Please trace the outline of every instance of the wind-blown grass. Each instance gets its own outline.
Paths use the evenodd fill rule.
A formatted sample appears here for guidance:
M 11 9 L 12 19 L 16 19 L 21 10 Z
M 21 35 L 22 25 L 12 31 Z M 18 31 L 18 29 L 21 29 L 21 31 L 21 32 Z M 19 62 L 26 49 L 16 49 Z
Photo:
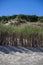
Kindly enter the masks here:
M 27 35 L 34 32 L 35 33 L 43 33 L 43 27 L 39 27 L 34 25 L 22 24 L 17 26 L 15 25 L 16 26 L 12 25 L 7 25 L 9 26 L 3 25 L 1 23 L 0 27 L 0 31 L 4 31 L 11 32 L 16 32 L 17 34 L 24 33 L 22 34 Z

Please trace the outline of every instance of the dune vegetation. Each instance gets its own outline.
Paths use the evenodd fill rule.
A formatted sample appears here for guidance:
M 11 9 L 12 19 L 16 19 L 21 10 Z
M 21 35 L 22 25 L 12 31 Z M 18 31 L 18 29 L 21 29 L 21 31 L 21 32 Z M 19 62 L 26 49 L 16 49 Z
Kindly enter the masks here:
M 17 22 L 18 20 L 21 24 L 21 21 L 23 23 L 26 19 L 26 23 L 27 21 L 30 22 L 39 22 L 37 21 L 43 22 L 43 16 L 30 15 L 19 14 L 19 15 L 6 16 L 0 16 L 0 23 L 4 23 L 4 24 L 11 20 L 16 19 L 17 19 Z M 22 18 L 22 21 L 21 20 Z
M 40 17 L 35 15 L 30 15 L 32 16 L 28 15 L 15 15 L 11 16 L 4 16 L 0 17 L 0 45 L 13 45 L 17 46 L 20 45 L 24 46 L 37 47 L 43 47 L 43 16 Z M 5 25 L 9 23 L 10 22 L 8 21 L 12 22 L 8 25 Z M 19 44 L 18 45 L 18 43 L 19 43 Z
M 30 24 L 32 25 L 27 24 L 15 25 L 8 25 L 8 26 L 1 24 L 0 27 L 0 31 L 1 31 L 5 32 L 3 31 L 10 32 L 16 32 L 17 34 L 24 33 L 22 34 L 27 35 L 31 33 L 43 33 L 43 27 L 34 25 Z

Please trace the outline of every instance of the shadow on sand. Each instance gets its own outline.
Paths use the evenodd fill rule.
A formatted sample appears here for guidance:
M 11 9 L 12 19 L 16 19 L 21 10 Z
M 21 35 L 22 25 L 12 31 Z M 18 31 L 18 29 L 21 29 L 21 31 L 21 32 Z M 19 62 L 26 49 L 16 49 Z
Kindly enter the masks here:
M 12 46 L 0 46 L 0 54 L 3 53 L 7 54 L 12 53 L 18 52 L 23 53 L 24 52 L 25 53 L 38 52 L 43 52 L 43 48 L 36 48 L 30 47 L 26 47 L 16 46 L 18 47 Z

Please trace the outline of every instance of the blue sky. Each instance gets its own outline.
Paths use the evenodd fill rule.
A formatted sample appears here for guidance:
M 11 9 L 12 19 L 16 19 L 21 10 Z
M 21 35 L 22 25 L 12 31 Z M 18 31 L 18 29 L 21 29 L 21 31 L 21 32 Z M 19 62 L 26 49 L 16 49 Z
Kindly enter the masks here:
M 43 16 L 43 0 L 0 0 L 0 16 L 8 15 L 21 14 L 34 15 Z

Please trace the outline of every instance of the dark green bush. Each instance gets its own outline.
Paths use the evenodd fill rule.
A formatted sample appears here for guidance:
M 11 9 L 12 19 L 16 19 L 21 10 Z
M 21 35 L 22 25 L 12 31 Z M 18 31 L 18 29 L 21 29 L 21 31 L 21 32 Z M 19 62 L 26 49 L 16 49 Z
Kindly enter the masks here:
M 39 19 L 41 20 L 39 21 L 43 23 L 43 19 Z
M 19 19 L 23 19 L 27 20 L 28 18 L 28 16 L 26 15 L 21 14 L 16 17 Z
M 31 22 L 37 22 L 38 20 L 38 16 L 34 15 L 30 15 L 32 16 L 28 16 L 28 20 Z
M 43 22 L 43 16 L 40 16 L 39 19 L 40 22 Z

